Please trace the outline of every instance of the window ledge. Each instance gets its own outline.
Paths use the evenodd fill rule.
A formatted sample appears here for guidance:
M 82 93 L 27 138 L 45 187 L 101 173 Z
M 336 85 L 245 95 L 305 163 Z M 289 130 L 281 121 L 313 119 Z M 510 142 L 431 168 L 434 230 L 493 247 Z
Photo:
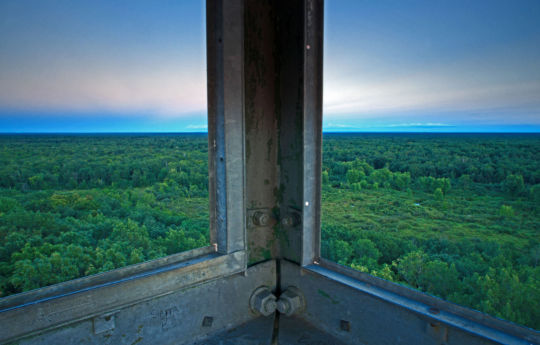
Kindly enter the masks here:
M 4 298 L 0 302 L 0 322 L 3 326 L 0 330 L 0 343 L 24 335 L 30 335 L 45 330 L 106 313 L 161 296 L 204 282 L 244 271 L 246 267 L 245 251 L 240 251 L 225 255 L 217 254 L 213 246 L 193 250 L 163 258 L 107 272 Z
M 530 342 L 540 342 L 540 332 L 502 320 L 474 310 L 463 307 L 458 305 L 395 283 L 363 273 L 327 260 L 322 259 L 319 264 L 313 264 L 302 267 L 307 271 L 324 277 L 397 306 L 407 309 L 421 315 L 459 329 L 502 344 L 530 344 Z

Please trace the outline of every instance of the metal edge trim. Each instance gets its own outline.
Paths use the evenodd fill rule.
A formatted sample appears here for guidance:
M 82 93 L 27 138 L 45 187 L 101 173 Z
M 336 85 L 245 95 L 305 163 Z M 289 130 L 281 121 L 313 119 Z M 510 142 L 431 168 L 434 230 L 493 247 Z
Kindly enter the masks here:
M 190 259 L 142 273 L 64 294 L 35 301 L 1 310 L 0 315 L 0 343 L 7 342 L 30 336 L 52 329 L 121 309 L 139 303 L 175 292 L 179 290 L 220 278 L 243 272 L 245 268 L 245 251 L 239 251 L 225 255 L 220 255 L 215 253 Z M 28 315 L 33 315 L 29 323 Z M 163 283 L 156 284 L 157 280 Z
M 502 344 L 524 344 L 529 345 L 533 342 L 540 343 L 540 333 L 528 328 L 495 318 L 477 311 L 466 308 L 427 294 L 378 278 L 354 270 L 323 259 L 319 264 L 305 265 L 302 269 L 311 273 L 319 275 L 392 304 L 409 310 L 415 313 L 443 323 L 450 326 Z M 439 309 L 437 314 L 429 312 L 434 307 Z M 422 298 L 414 298 L 416 294 Z M 474 320 L 471 316 L 476 316 Z

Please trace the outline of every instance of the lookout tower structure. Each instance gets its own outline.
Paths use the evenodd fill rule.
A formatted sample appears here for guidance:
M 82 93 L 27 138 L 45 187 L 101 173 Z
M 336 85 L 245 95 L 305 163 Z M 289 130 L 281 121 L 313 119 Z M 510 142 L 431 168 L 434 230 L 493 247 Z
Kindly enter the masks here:
M 323 0 L 280 1 L 237 0 L 207 0 L 207 32 L 209 175 L 211 246 L 5 298 L 0 301 L 0 344 L 257 344 L 412 344 L 416 345 L 509 344 L 539 344 L 540 338 L 536 332 L 333 263 L 320 258 L 323 20 Z

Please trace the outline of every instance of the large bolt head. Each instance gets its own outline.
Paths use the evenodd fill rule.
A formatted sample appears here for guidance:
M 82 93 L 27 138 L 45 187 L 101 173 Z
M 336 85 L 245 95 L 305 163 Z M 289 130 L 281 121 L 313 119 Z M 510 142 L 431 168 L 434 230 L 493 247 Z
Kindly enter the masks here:
M 277 307 L 276 302 L 276 298 L 271 292 L 268 287 L 260 287 L 255 290 L 250 299 L 250 306 L 252 310 L 256 313 L 266 316 L 268 316 L 274 313 Z
M 277 308 L 280 313 L 290 316 L 294 314 L 301 313 L 304 309 L 304 299 L 303 295 L 300 290 L 294 287 L 289 287 L 286 291 L 282 293 L 277 303 Z
M 280 313 L 285 314 L 286 314 L 290 311 L 291 307 L 289 302 L 286 300 L 280 298 L 277 302 L 277 309 Z

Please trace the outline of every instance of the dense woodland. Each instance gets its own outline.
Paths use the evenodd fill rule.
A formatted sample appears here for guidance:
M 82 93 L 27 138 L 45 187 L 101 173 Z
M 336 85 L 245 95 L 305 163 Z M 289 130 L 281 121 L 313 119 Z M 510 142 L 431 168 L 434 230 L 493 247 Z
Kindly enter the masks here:
M 540 135 L 486 134 L 328 134 L 324 136 L 322 251 L 324 257 L 383 278 L 410 286 L 454 302 L 540 330 L 540 307 L 540 291 Z
M 203 246 L 208 244 L 208 190 L 207 136 L 202 134 L 190 135 L 100 135 L 54 136 L 50 135 L 28 136 L 0 136 L 0 296 L 28 290 Z
M 493 134 L 325 134 L 323 161 L 323 213 L 322 246 L 323 256 L 343 264 L 530 327 L 540 330 L 540 291 L 540 135 Z M 0 135 L 0 297 L 206 245 L 208 241 L 207 138 L 203 134 L 130 135 Z

